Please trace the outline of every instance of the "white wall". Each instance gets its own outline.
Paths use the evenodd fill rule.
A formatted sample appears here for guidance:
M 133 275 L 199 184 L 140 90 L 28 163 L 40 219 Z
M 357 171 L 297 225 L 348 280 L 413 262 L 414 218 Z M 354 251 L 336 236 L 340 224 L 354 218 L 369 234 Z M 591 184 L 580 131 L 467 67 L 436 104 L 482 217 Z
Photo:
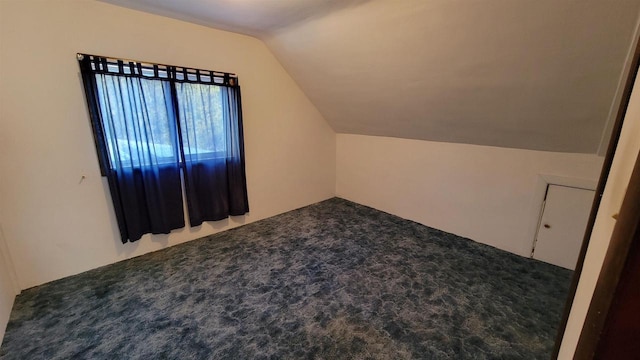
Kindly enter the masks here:
M 459 144 L 356 135 L 337 134 L 337 170 L 336 191 L 338 196 L 436 228 L 524 256 L 529 256 L 544 192 L 544 178 L 565 181 L 569 178 L 581 179 L 580 184 L 592 184 L 598 176 L 603 159 L 594 155 L 559 153 Z
M 19 290 L 16 282 L 12 261 L 7 250 L 2 231 L 2 227 L 0 225 L 0 344 L 1 344 L 9 317 L 11 312 L 15 296 Z
M 562 360 L 567 359 L 572 359 L 601 269 L 616 221 L 611 217 L 618 212 L 622 204 L 635 162 L 640 151 L 640 81 L 636 80 L 624 121 L 621 135 L 603 195 L 587 250 L 583 268 L 558 358 Z
M 30 1 L 0 0 L 0 166 L 0 217 L 3 221 L 5 238 L 14 261 L 20 287 L 25 288 L 183 242 L 330 198 L 335 195 L 335 133 L 260 40 L 94 1 Z M 171 235 L 146 236 L 134 244 L 121 245 L 106 184 L 100 176 L 76 58 L 77 52 L 127 58 L 238 73 L 242 87 L 248 188 L 251 213 L 246 216 L 175 231 Z

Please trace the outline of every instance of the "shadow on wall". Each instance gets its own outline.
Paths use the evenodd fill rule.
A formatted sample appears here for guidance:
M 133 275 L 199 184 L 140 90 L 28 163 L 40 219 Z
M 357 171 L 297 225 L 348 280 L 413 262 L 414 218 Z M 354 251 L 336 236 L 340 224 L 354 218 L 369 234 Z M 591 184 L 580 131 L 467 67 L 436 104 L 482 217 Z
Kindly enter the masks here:
M 316 18 L 320 18 L 330 13 L 347 8 L 359 6 L 372 0 L 314 0 L 310 6 L 291 9 L 288 11 L 283 11 L 281 18 L 287 20 L 277 24 L 271 25 L 268 30 L 272 31 L 294 25 L 301 22 Z

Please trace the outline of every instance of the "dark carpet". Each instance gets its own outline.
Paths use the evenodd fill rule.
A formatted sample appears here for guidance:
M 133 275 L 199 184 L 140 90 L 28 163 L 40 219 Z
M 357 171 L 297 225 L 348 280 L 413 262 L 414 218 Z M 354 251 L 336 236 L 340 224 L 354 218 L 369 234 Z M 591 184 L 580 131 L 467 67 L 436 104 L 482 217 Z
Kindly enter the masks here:
M 549 359 L 570 279 L 570 271 L 527 259 L 344 200 L 336 198 L 208 237 L 26 290 L 17 297 L 0 353 L 0 359 L 455 359 Z

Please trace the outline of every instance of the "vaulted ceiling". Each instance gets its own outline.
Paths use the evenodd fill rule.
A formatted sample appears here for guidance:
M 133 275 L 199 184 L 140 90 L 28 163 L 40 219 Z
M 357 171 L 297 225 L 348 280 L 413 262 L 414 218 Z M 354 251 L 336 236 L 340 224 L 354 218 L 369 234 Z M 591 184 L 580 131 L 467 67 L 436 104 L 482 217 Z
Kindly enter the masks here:
M 116 4 L 262 38 L 334 129 L 338 132 L 554 151 L 596 153 L 604 133 L 640 13 L 640 0 L 401 0 L 192 0 L 188 2 L 167 0 L 103 0 Z

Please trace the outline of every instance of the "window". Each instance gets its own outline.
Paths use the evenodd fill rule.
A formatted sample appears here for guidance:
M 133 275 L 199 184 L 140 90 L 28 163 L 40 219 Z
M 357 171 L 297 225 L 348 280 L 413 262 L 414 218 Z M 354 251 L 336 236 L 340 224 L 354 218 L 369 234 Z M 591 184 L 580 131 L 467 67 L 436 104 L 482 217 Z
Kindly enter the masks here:
M 220 220 L 231 215 L 241 215 L 248 212 L 240 92 L 237 77 L 233 74 L 107 58 L 79 53 L 78 58 L 82 75 L 101 171 L 107 178 L 123 243 L 136 240 L 146 233 L 167 233 L 184 225 L 184 214 L 182 210 L 182 180 L 183 178 L 190 224 L 195 227 L 208 220 Z
M 171 116 L 174 112 L 170 96 L 170 85 L 168 81 L 151 80 L 101 74 L 95 74 L 102 124 L 108 149 L 109 166 L 112 170 L 118 168 L 118 161 L 122 166 L 131 167 L 149 166 L 153 163 L 174 163 L 178 158 L 178 149 L 175 141 L 177 134 L 175 122 Z M 213 121 L 221 122 L 220 118 Z
M 223 157 L 227 148 L 226 140 L 224 134 L 226 134 L 224 121 L 206 121 L 205 119 L 223 119 L 222 103 L 223 99 L 219 87 L 215 86 L 209 86 L 198 84 L 190 84 L 180 83 L 176 85 L 176 89 L 180 114 L 182 114 L 181 121 L 183 148 L 186 157 L 196 157 L 208 158 Z M 188 122 L 194 125 L 188 127 Z

